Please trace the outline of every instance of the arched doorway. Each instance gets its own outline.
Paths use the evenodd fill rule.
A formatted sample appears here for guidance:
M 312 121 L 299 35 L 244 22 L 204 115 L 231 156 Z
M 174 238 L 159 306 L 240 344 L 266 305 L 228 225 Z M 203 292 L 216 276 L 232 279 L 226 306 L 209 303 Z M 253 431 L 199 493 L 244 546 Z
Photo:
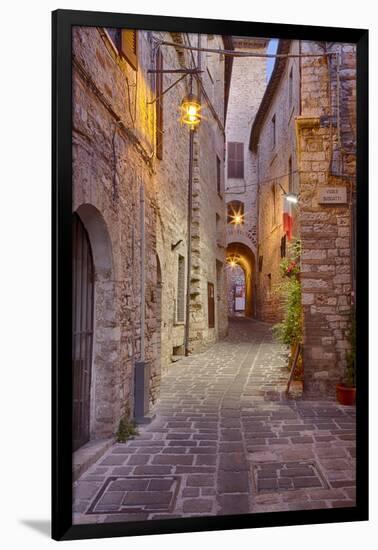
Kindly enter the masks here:
M 91 246 L 87 232 L 82 222 L 77 214 L 73 214 L 72 233 L 72 299 L 73 303 L 72 312 L 72 353 L 73 403 L 73 449 L 76 450 L 90 439 L 90 402 L 92 367 L 93 329 L 94 294 L 94 267 Z
M 237 242 L 233 242 L 227 245 L 227 282 L 229 301 L 232 300 L 234 314 L 242 313 L 247 317 L 254 317 L 256 309 L 255 288 L 255 256 L 251 249 L 243 243 Z
M 100 211 L 93 205 L 86 203 L 80 205 L 73 216 L 73 276 L 77 279 L 73 286 L 73 311 L 77 318 L 73 323 L 73 337 L 78 343 L 74 352 L 73 363 L 74 375 L 73 380 L 74 390 L 73 416 L 74 450 L 91 439 L 104 439 L 112 436 L 119 420 L 123 399 L 120 395 L 125 385 L 120 372 L 120 338 L 116 275 L 113 263 L 112 246 L 106 222 Z M 80 367 L 83 371 L 80 377 Z

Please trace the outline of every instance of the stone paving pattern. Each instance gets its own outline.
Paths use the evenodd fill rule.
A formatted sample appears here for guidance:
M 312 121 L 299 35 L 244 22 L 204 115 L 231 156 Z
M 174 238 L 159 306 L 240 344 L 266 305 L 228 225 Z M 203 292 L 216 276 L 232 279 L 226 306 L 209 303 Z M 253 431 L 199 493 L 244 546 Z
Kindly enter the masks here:
M 355 408 L 341 406 L 334 402 L 284 398 L 284 392 L 288 376 L 283 347 L 273 341 L 269 325 L 246 319 L 236 319 L 230 323 L 229 336 L 204 353 L 185 358 L 172 365 L 162 381 L 160 398 L 155 410 L 156 418 L 148 425 L 141 428 L 138 436 L 125 444 L 116 444 L 93 466 L 74 483 L 73 522 L 78 523 L 129 521 L 197 516 L 221 515 L 355 506 Z

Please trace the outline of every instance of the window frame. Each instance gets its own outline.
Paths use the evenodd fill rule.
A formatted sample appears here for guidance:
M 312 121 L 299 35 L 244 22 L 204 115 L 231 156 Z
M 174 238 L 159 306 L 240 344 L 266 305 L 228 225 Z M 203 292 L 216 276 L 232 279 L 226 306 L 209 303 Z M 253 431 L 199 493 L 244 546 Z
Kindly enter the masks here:
M 231 179 L 244 179 L 244 142 L 240 142 L 229 141 L 227 144 L 227 177 Z

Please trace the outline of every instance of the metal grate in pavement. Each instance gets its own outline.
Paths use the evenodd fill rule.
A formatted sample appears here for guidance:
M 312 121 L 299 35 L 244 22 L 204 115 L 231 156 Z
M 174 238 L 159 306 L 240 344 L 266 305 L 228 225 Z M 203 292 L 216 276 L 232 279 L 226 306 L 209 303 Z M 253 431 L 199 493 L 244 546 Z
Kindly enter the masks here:
M 312 460 L 304 460 L 300 461 L 255 463 L 252 466 L 252 476 L 255 490 L 257 493 L 268 492 L 277 492 L 300 489 L 323 488 L 329 488 L 328 484 L 316 462 Z
M 107 478 L 87 510 L 85 514 L 104 514 L 154 512 L 171 512 L 174 507 L 180 483 L 180 479 L 173 476 L 112 476 Z

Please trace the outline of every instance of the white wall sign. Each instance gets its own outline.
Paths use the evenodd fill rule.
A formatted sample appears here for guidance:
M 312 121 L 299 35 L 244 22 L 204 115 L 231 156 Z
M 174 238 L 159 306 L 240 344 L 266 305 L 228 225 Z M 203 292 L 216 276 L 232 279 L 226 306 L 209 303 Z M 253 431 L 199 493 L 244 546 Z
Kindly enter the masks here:
M 347 191 L 346 187 L 321 187 L 318 191 L 318 204 L 347 204 Z

